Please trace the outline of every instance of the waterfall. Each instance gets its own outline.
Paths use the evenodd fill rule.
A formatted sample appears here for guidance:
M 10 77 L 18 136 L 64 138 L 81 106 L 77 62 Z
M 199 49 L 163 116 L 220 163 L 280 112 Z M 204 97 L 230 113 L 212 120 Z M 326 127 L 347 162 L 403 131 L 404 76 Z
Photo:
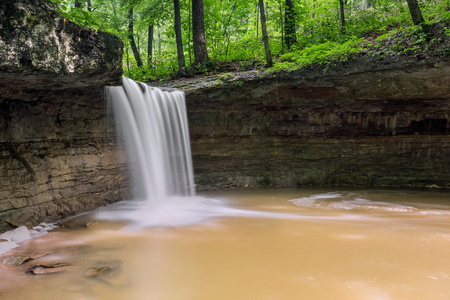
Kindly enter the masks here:
M 164 91 L 158 88 L 123 77 L 123 87 L 105 87 L 105 94 L 113 115 L 118 136 L 125 146 L 130 166 L 134 197 L 135 200 L 142 200 L 152 207 L 162 206 L 171 196 L 191 196 L 195 195 L 189 134 L 184 91 Z
M 256 217 L 281 215 L 269 213 L 249 211 L 227 207 L 222 200 L 195 196 L 190 144 L 184 93 L 180 91 L 166 91 L 123 77 L 123 87 L 105 87 L 105 92 L 109 107 L 114 117 L 117 134 L 125 146 L 130 166 L 132 183 L 134 190 L 134 198 L 101 209 L 96 212 L 96 218 L 115 221 L 124 220 L 130 223 L 125 227 L 133 229 L 152 226 L 182 226 L 201 222 L 212 217 L 225 216 L 249 216 Z

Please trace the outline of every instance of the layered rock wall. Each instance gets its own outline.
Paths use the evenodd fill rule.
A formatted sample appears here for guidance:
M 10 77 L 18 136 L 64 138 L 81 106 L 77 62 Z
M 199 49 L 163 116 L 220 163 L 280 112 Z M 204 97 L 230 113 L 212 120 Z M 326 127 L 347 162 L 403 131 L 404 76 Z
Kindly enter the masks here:
M 186 89 L 196 179 L 199 189 L 253 186 L 280 186 L 287 187 L 317 185 L 384 187 L 450 187 L 450 61 L 420 61 L 412 61 L 384 64 L 374 62 L 341 64 L 325 71 L 312 69 L 268 78 L 229 76 L 227 81 L 216 80 L 205 87 L 196 87 L 188 82 L 177 86 Z
M 44 221 L 52 221 L 65 216 L 85 211 L 120 199 L 127 188 L 125 156 L 117 145 L 112 129 L 107 126 L 106 105 L 103 96 L 103 86 L 120 84 L 122 43 L 116 36 L 81 27 L 57 15 L 49 2 L 36 0 L 5 0 L 0 2 L 0 232 L 10 228 L 8 224 L 34 224 Z

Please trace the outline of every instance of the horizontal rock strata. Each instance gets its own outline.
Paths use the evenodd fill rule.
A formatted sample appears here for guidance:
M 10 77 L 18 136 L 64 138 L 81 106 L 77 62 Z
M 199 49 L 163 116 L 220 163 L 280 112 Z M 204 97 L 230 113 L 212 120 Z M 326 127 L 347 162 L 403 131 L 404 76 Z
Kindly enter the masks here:
M 375 62 L 350 62 L 332 67 L 326 71 L 319 69 L 311 69 L 283 75 L 261 77 L 256 74 L 230 74 L 201 82 L 189 80 L 169 84 L 186 90 L 196 179 L 199 189 L 254 186 L 277 186 L 287 187 L 317 185 L 361 186 L 372 187 L 450 187 L 450 62 L 440 60 L 414 61 L 384 63 Z

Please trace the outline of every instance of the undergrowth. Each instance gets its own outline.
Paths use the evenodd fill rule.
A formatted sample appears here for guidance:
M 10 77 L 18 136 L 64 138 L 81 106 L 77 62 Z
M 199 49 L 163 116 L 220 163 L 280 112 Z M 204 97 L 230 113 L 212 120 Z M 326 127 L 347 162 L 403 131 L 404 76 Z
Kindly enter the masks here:
M 385 24 L 376 30 L 364 32 L 361 37 L 347 37 L 346 42 L 334 41 L 326 41 L 310 45 L 304 45 L 302 48 L 297 46 L 293 51 L 279 56 L 273 67 L 268 70 L 269 73 L 281 71 L 291 71 L 310 66 L 323 66 L 325 70 L 329 66 L 333 64 L 366 55 L 375 56 L 380 58 L 387 57 L 392 57 L 413 56 L 421 59 L 438 56 L 443 57 L 450 57 L 450 11 L 437 11 L 434 15 L 428 14 L 429 21 L 421 25 L 404 24 L 403 20 L 397 19 L 397 26 L 388 28 Z

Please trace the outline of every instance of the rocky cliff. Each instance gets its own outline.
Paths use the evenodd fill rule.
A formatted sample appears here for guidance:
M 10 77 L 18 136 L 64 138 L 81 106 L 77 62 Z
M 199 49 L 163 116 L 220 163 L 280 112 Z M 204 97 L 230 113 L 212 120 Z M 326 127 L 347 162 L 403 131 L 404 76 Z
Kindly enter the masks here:
M 57 15 L 49 2 L 36 0 L 2 0 L 0 4 L 0 231 L 10 228 L 8 224 L 33 224 L 43 221 L 52 221 L 59 218 L 91 209 L 119 199 L 127 186 L 124 154 L 117 146 L 114 135 L 106 124 L 106 107 L 103 95 L 103 86 L 120 84 L 122 48 L 122 42 L 117 37 L 101 32 L 80 27 Z
M 450 188 L 450 116 L 450 60 L 407 58 L 388 61 L 368 59 L 338 64 L 327 69 L 307 69 L 288 74 L 278 74 L 271 76 L 262 76 L 256 72 L 244 74 L 231 73 L 200 80 L 186 80 L 167 84 L 186 90 L 196 181 L 199 189 L 254 186 L 279 186 L 288 187 L 316 185 L 382 187 L 441 187 Z

